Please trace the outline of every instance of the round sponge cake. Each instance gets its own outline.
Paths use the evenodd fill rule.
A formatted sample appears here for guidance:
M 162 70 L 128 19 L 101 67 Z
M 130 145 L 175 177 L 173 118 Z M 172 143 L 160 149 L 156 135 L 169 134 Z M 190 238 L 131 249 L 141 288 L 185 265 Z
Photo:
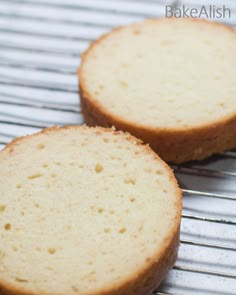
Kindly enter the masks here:
M 116 29 L 102 37 L 90 46 L 83 56 L 81 65 L 78 73 L 79 77 L 82 106 L 86 122 L 91 125 L 114 126 L 119 129 L 128 131 L 148 143 L 164 160 L 177 163 L 193 160 L 202 159 L 212 154 L 236 147 L 236 34 L 234 29 L 222 24 L 203 20 L 183 19 L 174 19 L 147 20 L 143 22 Z
M 75 126 L 60 128 L 54 127 L 37 134 L 18 139 L 9 144 L 0 154 L 0 289 L 3 294 L 40 295 L 44 294 L 51 295 L 139 295 L 148 294 L 157 286 L 175 262 L 179 241 L 179 231 L 182 203 L 180 190 L 171 170 L 151 149 L 129 134 L 109 129 Z

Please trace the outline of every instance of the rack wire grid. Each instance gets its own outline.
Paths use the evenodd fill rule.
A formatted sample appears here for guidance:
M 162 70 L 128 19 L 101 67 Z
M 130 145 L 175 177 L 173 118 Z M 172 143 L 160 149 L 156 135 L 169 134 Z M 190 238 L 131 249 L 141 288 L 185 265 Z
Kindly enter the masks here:
M 76 71 L 80 61 L 80 54 L 88 47 L 89 43 L 114 27 L 138 21 L 147 18 L 160 17 L 165 15 L 165 7 L 167 1 L 161 0 L 60 0 L 0 0 L 0 149 L 15 137 L 33 133 L 51 125 L 82 124 L 83 118 L 80 111 Z M 236 151 L 229 151 L 205 161 L 173 167 L 184 193 L 180 248 L 177 262 L 160 287 L 154 294 L 163 295 L 191 295 L 195 294 L 212 295 L 236 295 Z M 190 7 L 199 7 L 203 5 L 224 5 L 230 7 L 232 13 L 231 18 L 221 20 L 236 27 L 236 1 L 230 0 L 221 1 L 215 0 L 211 3 L 207 0 L 189 0 L 184 2 L 178 1 L 168 1 L 175 8 L 184 4 Z

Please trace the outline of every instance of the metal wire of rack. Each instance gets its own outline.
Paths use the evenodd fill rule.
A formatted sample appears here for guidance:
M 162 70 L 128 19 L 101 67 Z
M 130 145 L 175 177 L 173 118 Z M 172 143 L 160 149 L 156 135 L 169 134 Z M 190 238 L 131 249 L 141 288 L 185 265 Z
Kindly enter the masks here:
M 76 0 L 0 0 L 0 149 L 15 137 L 33 133 L 51 125 L 82 124 L 83 120 L 78 101 L 78 91 L 76 73 L 80 60 L 80 54 L 93 40 L 114 27 L 149 18 L 164 16 L 166 1 L 162 0 Z M 154 294 L 159 295 L 178 295 L 206 294 L 231 295 L 236 294 L 236 165 L 236 151 L 230 151 L 203 162 L 172 166 L 184 192 L 184 207 L 182 216 L 181 235 L 181 243 L 178 261 L 161 286 Z M 183 2 L 188 5 L 204 5 L 205 1 L 190 0 Z M 236 1 L 226 0 L 224 4 L 229 6 L 236 13 Z M 236 16 L 224 21 L 236 26 Z M 183 3 L 179 1 L 167 1 L 177 7 Z M 221 5 L 223 1 L 215 0 L 214 5 Z

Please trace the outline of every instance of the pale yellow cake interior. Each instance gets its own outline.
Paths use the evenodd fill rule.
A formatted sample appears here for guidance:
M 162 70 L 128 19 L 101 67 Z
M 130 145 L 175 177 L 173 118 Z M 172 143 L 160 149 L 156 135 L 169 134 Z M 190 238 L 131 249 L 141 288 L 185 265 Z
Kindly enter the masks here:
M 180 199 L 176 184 L 163 162 L 157 159 L 151 151 L 140 145 L 128 135 L 82 127 L 52 131 L 19 141 L 0 153 L 0 283 L 9 286 L 13 285 L 28 292 L 34 290 L 35 294 L 92 294 L 97 291 L 121 284 L 140 271 L 153 259 L 157 259 L 166 242 L 178 225 L 180 214 Z
M 102 110 L 123 120 L 151 127 L 181 128 L 192 127 L 217 121 L 217 120 L 235 115 L 236 109 L 236 34 L 226 27 L 215 24 L 209 24 L 203 21 L 165 19 L 147 21 L 116 30 L 93 46 L 87 54 L 83 63 L 82 74 L 86 90 L 93 99 L 98 102 Z

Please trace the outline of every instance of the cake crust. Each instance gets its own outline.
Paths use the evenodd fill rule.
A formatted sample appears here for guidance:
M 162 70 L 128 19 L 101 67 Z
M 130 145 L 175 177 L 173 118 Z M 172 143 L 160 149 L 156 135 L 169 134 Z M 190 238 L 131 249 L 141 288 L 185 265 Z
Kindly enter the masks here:
M 190 126 L 184 127 L 176 126 L 175 128 L 171 127 L 158 127 L 150 125 L 149 126 L 136 122 L 135 123 L 127 118 L 122 117 L 113 112 L 111 112 L 92 94 L 84 72 L 84 66 L 90 57 L 90 54 L 95 47 L 100 45 L 104 39 L 109 38 L 114 32 L 122 30 L 127 27 L 119 27 L 104 35 L 99 39 L 90 45 L 90 47 L 83 53 L 81 64 L 78 70 L 79 87 L 80 93 L 82 111 L 84 115 L 85 121 L 89 126 L 100 126 L 109 127 L 114 126 L 119 130 L 127 131 L 138 138 L 142 139 L 145 143 L 149 143 L 152 149 L 164 160 L 168 162 L 177 164 L 194 160 L 202 160 L 214 154 L 217 154 L 236 147 L 236 112 L 228 116 L 225 116 L 220 119 L 207 123 L 200 123 L 195 126 Z M 189 19 L 181 21 L 192 22 L 198 22 L 209 26 L 218 27 L 231 33 L 236 37 L 236 31 L 230 26 L 216 22 L 211 22 L 204 20 Z M 149 20 L 145 20 L 142 24 L 153 22 L 158 25 L 163 19 L 153 19 Z M 180 21 L 173 19 L 168 19 L 167 21 Z
M 101 289 L 94 293 L 88 294 L 93 295 L 139 295 L 148 294 L 157 288 L 169 270 L 174 264 L 177 258 L 177 255 L 179 244 L 180 224 L 182 208 L 182 192 L 179 188 L 178 184 L 170 167 L 157 156 L 148 145 L 144 145 L 141 140 L 137 139 L 128 133 L 125 133 L 127 139 L 142 147 L 144 153 L 151 154 L 156 161 L 160 161 L 168 173 L 169 178 L 175 187 L 176 201 L 175 206 L 176 210 L 175 219 L 170 230 L 170 233 L 163 246 L 156 256 L 150 258 L 144 266 L 121 283 L 114 284 L 105 289 Z M 53 126 L 53 127 L 45 129 L 38 133 L 31 135 L 18 138 L 9 143 L 1 152 L 7 153 L 10 158 L 15 152 L 16 145 L 27 144 L 28 139 L 33 139 L 42 134 L 45 134 L 49 136 L 53 133 L 68 129 L 73 130 L 85 130 L 91 127 L 83 126 L 69 126 L 61 127 Z M 24 286 L 22 282 L 22 287 L 19 285 L 12 284 L 3 280 L 0 275 L 0 294 L 5 295 L 42 295 L 36 290 L 30 290 Z M 109 128 L 95 127 L 96 132 L 106 132 L 116 134 L 124 134 L 123 132 L 114 130 L 114 128 Z M 44 295 L 55 295 L 49 292 L 45 292 Z M 70 293 L 73 295 L 76 293 Z

